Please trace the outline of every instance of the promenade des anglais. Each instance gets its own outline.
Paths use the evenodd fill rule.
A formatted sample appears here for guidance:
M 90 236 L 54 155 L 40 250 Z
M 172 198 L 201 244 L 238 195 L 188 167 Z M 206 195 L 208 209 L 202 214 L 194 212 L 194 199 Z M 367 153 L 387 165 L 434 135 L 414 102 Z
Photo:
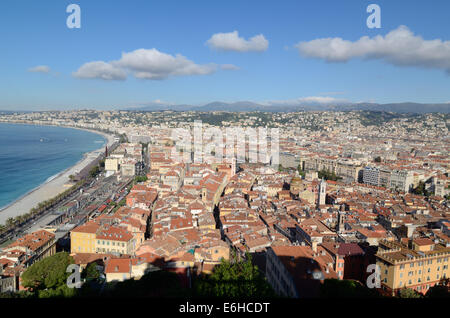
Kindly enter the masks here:
M 0 284 L 0 312 L 32 300 L 34 307 L 68 300 L 67 308 L 82 308 L 89 303 L 100 309 L 159 309 L 175 315 L 188 313 L 211 317 L 224 314 L 277 314 L 283 310 L 301 311 L 307 306 L 334 311 L 356 303 L 381 314 L 385 302 L 411 309 L 417 304 L 448 299 L 450 283 L 450 33 L 447 1 L 380 1 L 376 2 L 304 1 L 113 1 L 33 2 L 27 9 L 7 0 L 8 15 L 0 19 L 0 30 L 10 30 L 3 40 L 8 49 L 0 52 Z M 23 27 L 33 15 L 33 28 Z

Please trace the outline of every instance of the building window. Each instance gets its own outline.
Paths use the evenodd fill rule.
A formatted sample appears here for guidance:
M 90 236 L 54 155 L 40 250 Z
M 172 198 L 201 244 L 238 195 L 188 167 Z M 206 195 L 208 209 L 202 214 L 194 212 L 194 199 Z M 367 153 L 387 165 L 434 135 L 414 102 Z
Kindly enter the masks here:
M 405 267 L 404 263 L 403 265 L 402 263 L 400 266 L 400 269 L 404 269 Z
M 403 278 L 403 273 L 400 273 L 400 278 Z

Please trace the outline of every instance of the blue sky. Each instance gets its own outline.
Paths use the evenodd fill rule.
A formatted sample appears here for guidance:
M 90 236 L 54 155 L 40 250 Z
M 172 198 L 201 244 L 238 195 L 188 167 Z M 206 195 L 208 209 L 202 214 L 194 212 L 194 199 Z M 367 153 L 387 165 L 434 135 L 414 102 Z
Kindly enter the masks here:
M 450 96 L 450 2 L 445 0 L 425 1 L 361 1 L 357 0 L 339 1 L 268 1 L 258 0 L 160 1 L 44 0 L 40 1 L 2 0 L 0 4 L 0 35 L 2 46 L 0 53 L 0 109 L 19 110 L 36 110 L 82 108 L 110 109 L 143 104 L 155 101 L 174 103 L 202 104 L 214 101 L 235 101 L 246 100 L 258 102 L 298 100 L 304 98 L 329 98 L 354 102 L 369 101 L 382 103 L 411 101 L 429 103 L 450 102 Z M 243 51 L 222 49 L 206 43 L 215 34 L 224 33 L 229 35 L 234 30 L 244 41 L 261 34 L 268 43 L 267 48 Z M 408 30 L 395 36 L 401 37 L 405 33 L 423 38 L 425 51 L 416 53 L 414 43 L 392 49 L 389 41 L 381 41 L 380 48 L 375 44 L 356 42 L 362 37 L 383 36 L 398 29 L 404 25 Z M 311 41 L 324 38 L 341 38 L 350 42 L 344 57 L 340 59 L 328 56 L 331 44 L 323 43 L 317 48 Z M 84 64 L 98 61 L 125 74 L 126 78 L 106 80 L 92 76 L 91 64 L 81 69 Z M 381 8 L 381 29 L 368 29 L 366 6 L 376 2 Z M 81 29 L 68 29 L 66 7 L 73 2 L 81 7 Z M 157 53 L 160 58 L 168 57 L 168 73 L 153 79 L 155 66 L 146 64 Z M 183 56 L 184 70 L 177 69 L 177 53 Z M 296 45 L 303 42 L 309 53 L 304 55 Z M 143 49 L 144 61 L 137 56 L 138 49 Z M 38 66 L 48 67 L 34 72 L 29 70 Z M 122 53 L 130 53 L 129 60 L 122 59 Z M 233 65 L 236 69 L 222 69 L 224 65 Z M 432 40 L 440 41 L 434 51 Z

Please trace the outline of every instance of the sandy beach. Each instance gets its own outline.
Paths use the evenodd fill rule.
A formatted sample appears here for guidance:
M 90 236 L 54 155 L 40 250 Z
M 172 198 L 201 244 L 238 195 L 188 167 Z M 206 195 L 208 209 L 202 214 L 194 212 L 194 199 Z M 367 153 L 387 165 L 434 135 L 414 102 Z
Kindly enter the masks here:
M 69 182 L 69 176 L 74 175 L 85 167 L 96 158 L 97 158 L 100 153 L 104 151 L 104 145 L 101 148 L 85 154 L 83 158 L 77 164 L 61 172 L 51 180 L 41 185 L 1 210 L 0 211 L 0 224 L 4 224 L 8 218 L 17 216 L 28 213 L 32 208 L 37 206 L 41 202 L 50 199 L 58 194 L 63 192 L 71 186 Z M 114 136 L 93 130 L 83 129 L 104 136 L 107 140 L 108 148 L 114 143 Z

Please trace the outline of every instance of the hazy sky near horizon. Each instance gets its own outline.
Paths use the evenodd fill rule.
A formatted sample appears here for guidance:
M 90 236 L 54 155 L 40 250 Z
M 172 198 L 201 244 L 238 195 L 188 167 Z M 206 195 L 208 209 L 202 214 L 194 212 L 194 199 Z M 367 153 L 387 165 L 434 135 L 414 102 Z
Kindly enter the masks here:
M 229 102 L 246 100 L 264 103 L 306 101 L 326 103 L 338 100 L 356 102 L 362 101 L 384 103 L 407 101 L 429 103 L 450 102 L 450 1 L 398 0 L 299 1 L 229 0 L 154 1 L 142 0 L 43 0 L 39 1 L 1 0 L 0 5 L 0 70 L 0 110 L 37 110 L 83 108 L 109 109 L 143 105 L 149 103 L 202 104 L 217 100 Z M 367 16 L 366 8 L 371 2 L 381 6 L 381 29 L 369 29 L 366 24 Z M 66 7 L 73 3 L 81 7 L 81 29 L 68 29 Z

